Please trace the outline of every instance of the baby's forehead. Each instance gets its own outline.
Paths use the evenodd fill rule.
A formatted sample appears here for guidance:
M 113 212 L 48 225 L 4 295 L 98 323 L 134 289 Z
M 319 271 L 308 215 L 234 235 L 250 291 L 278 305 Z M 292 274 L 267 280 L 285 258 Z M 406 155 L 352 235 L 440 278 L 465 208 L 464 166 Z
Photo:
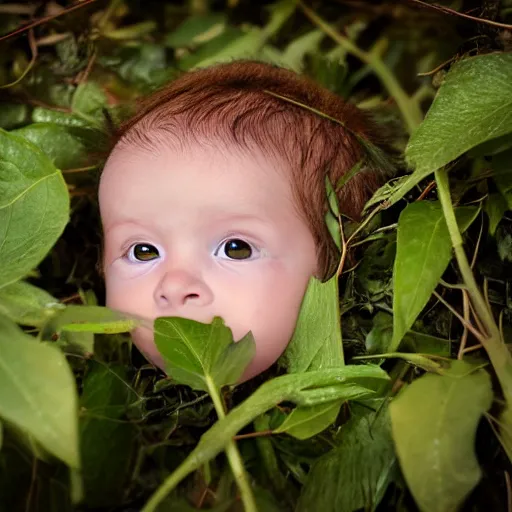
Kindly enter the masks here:
M 288 159 L 253 141 L 236 142 L 229 136 L 223 137 L 221 133 L 206 135 L 187 131 L 178 126 L 173 129 L 165 128 L 144 130 L 144 124 L 133 128 L 115 145 L 107 159 L 101 178 L 102 181 L 105 174 L 110 168 L 138 164 L 145 170 L 163 153 L 175 156 L 184 161 L 192 161 L 199 158 L 206 158 L 206 162 L 211 164 L 210 169 L 219 163 L 216 170 L 221 171 L 223 162 L 236 160 L 240 163 L 242 171 L 247 165 L 247 161 L 256 164 L 250 166 L 251 170 L 258 173 L 264 184 L 265 177 L 270 178 L 276 172 L 287 181 L 291 181 L 291 171 Z

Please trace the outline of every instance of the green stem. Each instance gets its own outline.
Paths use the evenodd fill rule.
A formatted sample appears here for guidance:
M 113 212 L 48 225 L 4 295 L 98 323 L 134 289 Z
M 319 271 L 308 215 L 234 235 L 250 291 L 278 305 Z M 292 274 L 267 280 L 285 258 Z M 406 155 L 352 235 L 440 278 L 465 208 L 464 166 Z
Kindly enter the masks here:
M 382 60 L 377 51 L 369 52 L 363 51 L 348 38 L 336 31 L 333 27 L 320 17 L 311 9 L 298 0 L 298 4 L 309 19 L 337 43 L 350 53 L 372 68 L 374 72 L 387 90 L 391 97 L 393 97 L 400 111 L 410 134 L 422 123 L 423 115 L 418 103 L 409 97 L 391 71 Z M 375 45 L 376 50 L 382 46 L 379 40 Z
M 237 447 L 235 441 L 231 440 L 225 448 L 227 457 L 229 462 L 236 482 L 240 491 L 241 498 L 244 505 L 245 512 L 258 512 L 256 504 L 243 462 Z M 220 421 L 226 417 L 224 404 L 221 395 L 214 382 L 207 375 L 206 380 L 209 394 L 211 397 L 219 419 Z
M 482 342 L 496 373 L 508 405 L 512 405 L 512 356 L 504 343 L 499 329 L 495 321 L 492 313 L 479 289 L 464 250 L 462 237 L 458 227 L 453 206 L 451 201 L 448 177 L 444 167 L 434 172 L 439 196 L 448 228 L 456 258 L 464 283 L 467 289 L 476 312 L 486 331 Z
M 239 451 L 234 440 L 230 440 L 225 447 L 226 454 L 239 489 L 245 512 L 258 512 L 256 504 Z M 194 457 L 188 457 L 164 482 L 151 497 L 145 505 L 141 512 L 154 512 L 157 507 L 178 484 L 190 473 L 197 468 L 198 462 Z M 208 389 L 208 393 L 212 399 L 219 420 L 225 419 L 226 415 L 222 398 L 214 382 L 208 377 L 206 377 L 206 382 Z

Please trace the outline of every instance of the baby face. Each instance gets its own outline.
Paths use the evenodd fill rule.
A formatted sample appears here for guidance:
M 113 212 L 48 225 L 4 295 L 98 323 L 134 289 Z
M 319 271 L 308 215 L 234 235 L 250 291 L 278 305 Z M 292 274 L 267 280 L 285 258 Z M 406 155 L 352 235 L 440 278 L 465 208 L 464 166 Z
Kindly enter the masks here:
M 104 234 L 104 269 L 106 281 L 106 304 L 111 308 L 151 320 L 163 316 L 178 316 L 209 324 L 215 315 L 222 317 L 237 341 L 251 330 L 256 342 L 256 354 L 243 376 L 246 380 L 264 371 L 282 354 L 293 334 L 299 310 L 309 279 L 316 272 L 316 253 L 313 237 L 294 204 L 286 171 L 256 152 L 249 154 L 233 148 L 220 149 L 193 145 L 181 150 L 163 142 L 151 150 L 134 145 L 119 144 L 111 154 L 101 178 L 99 198 Z M 147 359 L 164 370 L 163 360 L 155 346 L 152 330 L 148 327 L 139 327 L 132 333 L 134 342 Z

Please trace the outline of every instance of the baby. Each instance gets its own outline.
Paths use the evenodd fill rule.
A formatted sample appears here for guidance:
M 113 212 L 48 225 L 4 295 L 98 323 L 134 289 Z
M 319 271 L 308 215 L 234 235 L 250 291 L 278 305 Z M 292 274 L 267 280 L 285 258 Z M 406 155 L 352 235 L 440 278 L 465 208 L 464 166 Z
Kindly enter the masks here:
M 327 209 L 325 177 L 334 185 L 365 156 L 360 139 L 372 140 L 371 124 L 360 110 L 313 82 L 290 71 L 259 62 L 239 61 L 189 72 L 143 100 L 139 112 L 122 126 L 100 181 L 99 200 L 104 233 L 104 267 L 108 307 L 152 320 L 162 316 L 180 316 L 209 324 L 215 315 L 223 318 L 237 341 L 251 330 L 256 341 L 256 354 L 243 375 L 245 381 L 270 367 L 284 351 L 293 334 L 304 293 L 311 275 L 324 281 L 334 274 L 340 254 L 324 222 Z M 354 176 L 337 194 L 342 215 L 357 219 L 364 205 L 380 183 L 379 173 L 367 167 Z M 140 326 L 133 333 L 133 341 L 150 362 L 165 368 L 149 328 Z

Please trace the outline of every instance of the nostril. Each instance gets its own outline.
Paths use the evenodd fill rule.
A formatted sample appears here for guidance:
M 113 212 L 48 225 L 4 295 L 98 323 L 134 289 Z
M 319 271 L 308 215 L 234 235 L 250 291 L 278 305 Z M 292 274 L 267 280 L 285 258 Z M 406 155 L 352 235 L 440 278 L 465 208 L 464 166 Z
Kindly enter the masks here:
M 193 294 L 189 294 L 186 296 L 186 300 L 191 299 L 195 299 L 199 298 L 199 295 L 195 293 L 191 293 Z

